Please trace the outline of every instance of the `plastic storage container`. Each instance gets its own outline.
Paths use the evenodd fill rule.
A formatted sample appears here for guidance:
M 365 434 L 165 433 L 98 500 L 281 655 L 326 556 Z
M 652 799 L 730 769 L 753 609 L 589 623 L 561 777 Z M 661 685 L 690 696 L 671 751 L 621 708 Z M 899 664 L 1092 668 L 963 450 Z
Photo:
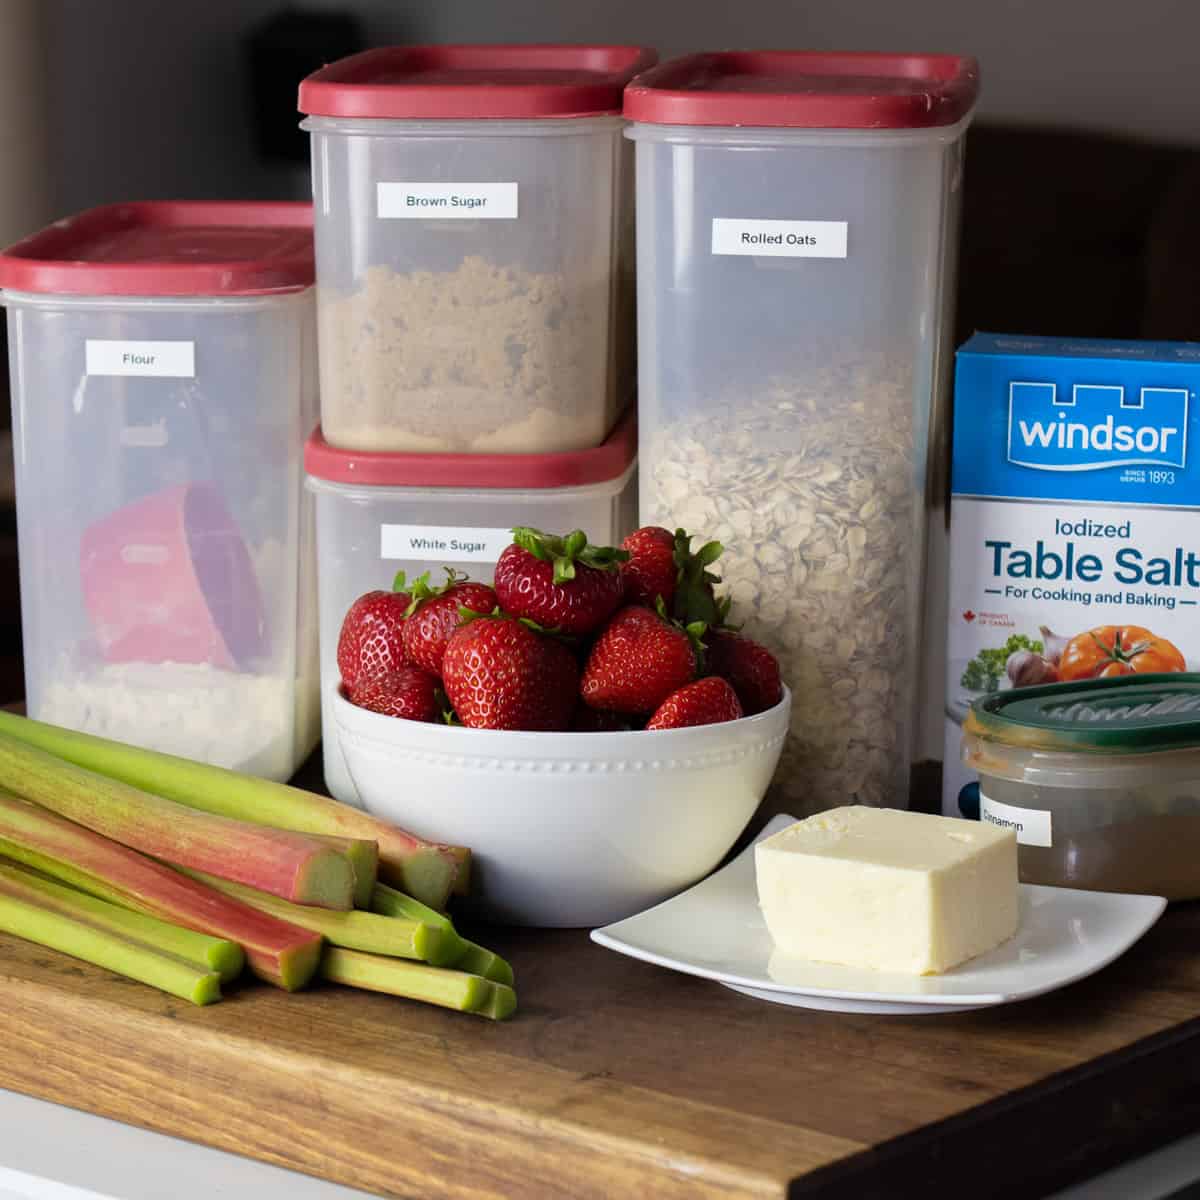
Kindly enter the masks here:
M 844 803 L 906 805 L 914 735 L 927 500 L 945 465 L 928 451 L 941 437 L 964 133 L 978 89 L 975 61 L 956 57 L 781 52 L 708 54 L 674 60 L 639 76 L 626 90 L 625 111 L 636 143 L 641 521 L 685 528 L 726 544 L 720 568 L 745 631 L 775 649 L 797 700 L 777 786 L 780 806 L 797 815 Z
M 1172 673 L 1125 676 L 1012 690 L 975 702 L 964 725 L 963 760 L 979 774 L 981 819 L 1017 830 L 1021 879 L 1026 882 L 1097 890 L 1160 895 L 1173 900 L 1200 898 L 1200 721 L 1200 674 Z
M 633 300 L 628 156 L 622 147 L 622 86 L 654 56 L 631 46 L 443 46 L 378 49 L 335 62 L 302 82 L 299 103 L 311 132 L 318 274 L 322 427 L 329 444 L 352 450 L 486 454 L 549 453 L 594 447 L 603 441 L 632 392 Z
M 152 203 L 103 207 L 54 225 L 0 254 L 0 284 L 8 311 L 27 706 L 35 718 L 278 779 L 286 778 L 317 742 L 319 713 L 312 506 L 303 489 L 302 446 L 317 414 L 311 212 L 306 204 Z
M 600 448 L 552 455 L 492 456 L 348 453 L 329 446 L 319 429 L 308 441 L 305 459 L 309 486 L 316 494 L 323 728 L 335 731 L 331 701 L 340 683 L 335 651 L 344 615 L 354 600 L 369 590 L 391 588 L 395 574 L 402 569 L 409 580 L 428 570 L 434 583 L 444 582 L 443 566 L 451 566 L 477 580 L 491 582 L 494 564 L 511 539 L 511 528 L 523 524 L 555 533 L 583 529 L 594 544 L 615 545 L 636 525 L 636 421 L 628 412 Z M 347 803 L 360 804 L 335 738 L 327 735 L 323 743 L 326 786 L 335 797 Z

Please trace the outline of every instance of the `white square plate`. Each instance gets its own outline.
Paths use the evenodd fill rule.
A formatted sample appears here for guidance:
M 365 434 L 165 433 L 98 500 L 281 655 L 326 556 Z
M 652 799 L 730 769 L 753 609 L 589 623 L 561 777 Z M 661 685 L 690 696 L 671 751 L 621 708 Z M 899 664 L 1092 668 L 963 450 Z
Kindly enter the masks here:
M 777 954 L 758 907 L 752 845 L 724 868 L 683 893 L 641 913 L 592 932 L 592 940 L 612 950 L 668 968 L 717 981 L 737 991 L 777 1003 L 831 1011 L 906 1014 L 964 1011 L 1030 998 L 1084 978 L 1116 959 L 1153 925 L 1167 905 L 1162 897 L 1106 893 L 1020 884 L 1021 923 L 1015 936 L 1003 945 L 940 976 L 907 976 L 791 958 Z M 782 814 L 769 822 L 755 841 L 761 841 L 796 819 Z

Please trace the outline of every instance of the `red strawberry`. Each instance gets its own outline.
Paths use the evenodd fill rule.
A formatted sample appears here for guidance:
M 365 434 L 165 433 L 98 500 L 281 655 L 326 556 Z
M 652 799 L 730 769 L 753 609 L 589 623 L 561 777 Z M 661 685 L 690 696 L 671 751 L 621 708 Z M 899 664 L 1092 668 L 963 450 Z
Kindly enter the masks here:
M 404 576 L 401 572 L 396 578 L 394 590 L 390 592 L 379 590 L 368 592 L 353 603 L 344 618 L 337 645 L 336 658 L 342 681 L 348 690 L 352 690 L 361 680 L 396 669 L 407 662 L 402 639 L 402 630 L 411 597 L 404 591 Z
M 626 603 L 639 603 L 654 607 L 657 597 L 661 596 L 666 606 L 670 608 L 676 589 L 678 569 L 675 559 L 675 535 L 665 528 L 654 526 L 646 526 L 634 531 L 622 541 L 621 548 L 629 552 L 630 557 L 620 568 L 625 584 L 624 595 Z
M 491 587 L 483 583 L 470 581 L 447 567 L 447 583 L 439 588 L 429 588 L 426 575 L 413 581 L 412 598 L 403 632 L 404 650 L 410 662 L 440 677 L 445 649 L 451 635 L 461 622 L 460 606 L 478 613 L 491 613 L 497 606 L 497 595 Z
M 618 567 L 628 557 L 627 552 L 610 547 L 591 547 L 584 532 L 576 530 L 564 538 L 524 527 L 513 529 L 514 542 L 501 553 L 494 572 L 494 587 L 502 608 L 508 613 L 531 620 L 543 627 L 569 634 L 586 634 L 599 627 L 621 603 L 624 584 Z
M 706 637 L 706 662 L 709 673 L 727 680 L 733 687 L 746 715 L 752 715 L 772 707 L 782 699 L 783 692 L 779 662 L 764 645 L 742 635 L 726 631 L 711 631 Z
M 578 697 L 578 667 L 570 650 L 558 640 L 535 632 L 513 616 L 475 618 L 453 632 L 443 659 L 443 682 L 448 697 L 463 726 L 474 728 L 522 730 L 566 730 Z
M 675 691 L 659 706 L 646 726 L 647 730 L 667 729 L 720 723 L 740 719 L 744 714 L 736 693 L 727 681 L 716 676 L 710 676 L 691 683 Z
M 384 715 L 417 721 L 432 722 L 440 718 L 442 709 L 438 695 L 438 680 L 427 672 L 411 665 L 401 667 L 394 671 L 368 678 L 348 693 L 348 700 L 357 706 Z
M 631 605 L 618 610 L 596 640 L 585 664 L 581 686 L 581 698 L 591 707 L 632 714 L 652 712 L 674 691 L 694 679 L 698 668 L 697 652 L 689 632 L 675 626 L 650 609 Z

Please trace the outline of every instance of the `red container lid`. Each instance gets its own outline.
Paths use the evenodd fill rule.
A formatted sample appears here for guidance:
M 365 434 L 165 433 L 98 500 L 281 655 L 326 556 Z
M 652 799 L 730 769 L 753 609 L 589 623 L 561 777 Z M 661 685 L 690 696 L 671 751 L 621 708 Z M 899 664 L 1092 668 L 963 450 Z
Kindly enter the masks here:
M 311 204 L 290 202 L 139 202 L 99 207 L 58 222 L 0 252 L 0 288 L 46 294 L 150 296 L 209 296 L 252 295 L 302 290 L 312 284 L 315 276 Z
M 624 116 L 637 122 L 693 126 L 744 126 L 831 129 L 912 129 L 956 124 L 971 111 L 980 90 L 977 60 L 958 56 L 853 52 L 734 52 L 695 54 L 671 60 L 639 76 L 625 89 Z
M 658 61 L 654 51 L 633 46 L 519 45 L 438 45 L 377 48 L 344 58 L 313 73 L 300 83 L 298 110 L 315 116 L 395 119 L 529 119 L 583 117 L 620 113 L 625 83 Z
M 577 486 L 610 481 L 622 475 L 635 459 L 637 448 L 637 426 L 634 408 L 629 409 L 600 447 L 578 451 L 541 454 L 491 455 L 404 453 L 347 451 L 328 445 L 318 427 L 305 446 L 305 469 L 314 478 L 340 483 L 395 487 L 467 488 L 490 489 L 542 489 Z

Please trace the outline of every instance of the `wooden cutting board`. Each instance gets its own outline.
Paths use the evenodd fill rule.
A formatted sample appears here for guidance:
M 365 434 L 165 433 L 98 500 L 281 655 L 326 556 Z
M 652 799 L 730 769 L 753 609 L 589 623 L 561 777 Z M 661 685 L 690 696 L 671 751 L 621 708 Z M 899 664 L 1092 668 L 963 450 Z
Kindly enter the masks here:
M 201 1010 L 38 947 L 0 936 L 0 1085 L 380 1193 L 400 1197 L 728 1197 L 941 1195 L 959 1187 L 974 1197 L 1044 1192 L 1193 1128 L 1200 1118 L 1200 905 L 1172 909 L 1138 947 L 1097 976 L 1048 997 L 978 1013 L 907 1018 L 837 1015 L 774 1006 L 604 951 L 575 931 L 476 931 L 514 962 L 521 1008 L 507 1024 L 330 986 L 293 996 L 250 982 L 220 1004 Z

